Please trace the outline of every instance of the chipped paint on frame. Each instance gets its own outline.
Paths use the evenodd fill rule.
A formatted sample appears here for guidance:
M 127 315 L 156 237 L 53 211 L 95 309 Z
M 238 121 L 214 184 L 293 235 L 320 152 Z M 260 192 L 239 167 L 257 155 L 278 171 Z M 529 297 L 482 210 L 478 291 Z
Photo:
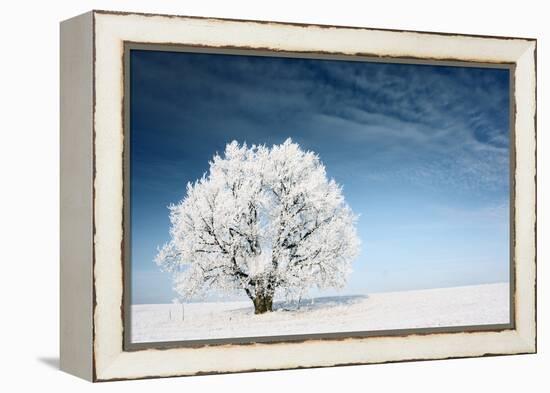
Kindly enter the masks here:
M 536 284 L 534 237 L 536 228 L 534 190 L 536 184 L 525 182 L 518 186 L 517 181 L 532 172 L 537 175 L 532 153 L 536 153 L 536 123 L 536 107 L 534 93 L 536 86 L 536 41 L 531 39 L 462 35 L 300 24 L 95 11 L 93 17 L 94 57 L 94 146 L 93 157 L 94 179 L 94 208 L 93 378 L 97 381 L 318 367 L 525 353 L 536 352 L 535 288 Z M 516 312 L 513 327 L 498 331 L 446 332 L 403 332 L 394 336 L 347 338 L 341 337 L 329 340 L 303 338 L 296 342 L 203 345 L 192 348 L 139 349 L 131 352 L 124 351 L 124 302 L 124 237 L 123 216 L 125 188 L 123 167 L 125 162 L 123 56 L 125 42 L 132 42 L 230 50 L 260 51 L 275 55 L 341 57 L 382 61 L 422 62 L 442 64 L 446 62 L 483 63 L 493 66 L 514 67 L 514 84 L 521 87 L 514 100 L 514 123 L 521 136 L 515 142 L 512 159 L 514 183 L 529 200 L 520 200 L 510 219 L 524 217 L 534 225 L 529 230 L 522 224 L 513 234 L 514 274 L 518 274 L 514 297 Z M 318 46 L 319 36 L 329 36 L 340 44 Z M 430 42 L 430 50 L 419 50 L 419 41 Z M 367 41 L 345 39 L 358 36 L 369 37 Z M 386 45 L 371 45 L 375 39 L 383 41 Z M 517 149 L 523 154 L 515 160 Z M 451 39 L 455 45 L 446 45 Z M 518 243 L 525 246 L 518 250 Z

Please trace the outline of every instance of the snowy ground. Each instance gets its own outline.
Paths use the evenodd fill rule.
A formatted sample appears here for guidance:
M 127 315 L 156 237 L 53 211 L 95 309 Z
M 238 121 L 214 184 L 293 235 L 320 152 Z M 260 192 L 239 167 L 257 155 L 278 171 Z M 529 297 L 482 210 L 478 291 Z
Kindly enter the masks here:
M 361 331 L 494 324 L 508 324 L 509 312 L 509 283 L 483 285 L 350 296 L 316 298 L 313 303 L 309 300 L 296 309 L 296 305 L 276 302 L 274 312 L 255 316 L 250 301 L 190 303 L 184 305 L 184 317 L 182 321 L 182 305 L 162 304 L 132 305 L 132 339 L 133 343 L 225 338 Z

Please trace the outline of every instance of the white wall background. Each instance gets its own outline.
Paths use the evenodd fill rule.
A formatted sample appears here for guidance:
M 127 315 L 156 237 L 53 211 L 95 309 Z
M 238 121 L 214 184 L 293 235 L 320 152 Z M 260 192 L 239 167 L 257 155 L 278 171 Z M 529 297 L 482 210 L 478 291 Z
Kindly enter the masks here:
M 527 0 L 510 2 L 457 0 L 453 1 L 357 1 L 339 0 L 327 3 L 283 0 L 269 2 L 236 0 L 228 1 L 198 0 L 179 2 L 166 0 L 132 1 L 62 1 L 48 2 L 19 0 L 4 2 L 0 15 L 1 44 L 0 49 L 0 281 L 0 390 L 8 392 L 23 388 L 68 391 L 129 391 L 136 392 L 164 389 L 183 391 L 272 392 L 284 391 L 353 392 L 404 392 L 539 392 L 550 385 L 548 378 L 550 342 L 548 338 L 548 268 L 544 266 L 548 255 L 548 235 L 549 212 L 543 201 L 550 199 L 548 172 L 548 138 L 544 121 L 547 113 L 549 80 L 545 71 L 550 65 L 547 49 L 550 45 L 549 25 L 543 2 Z M 108 383 L 92 385 L 57 370 L 58 356 L 58 152 L 58 22 L 91 9 L 103 9 L 266 20 L 496 35 L 538 37 L 538 157 L 539 179 L 538 241 L 539 281 L 538 312 L 539 354 L 531 355 L 347 367 L 336 368 Z

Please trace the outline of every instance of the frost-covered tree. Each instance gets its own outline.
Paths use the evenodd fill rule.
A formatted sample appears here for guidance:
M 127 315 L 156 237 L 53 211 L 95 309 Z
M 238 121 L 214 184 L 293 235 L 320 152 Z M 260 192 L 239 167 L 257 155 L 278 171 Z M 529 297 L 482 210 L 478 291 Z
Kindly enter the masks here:
M 175 290 L 183 297 L 197 296 L 211 290 L 226 293 L 243 290 L 253 303 L 257 314 L 272 310 L 273 299 L 276 293 L 289 299 L 301 297 L 310 287 L 327 288 L 342 288 L 351 270 L 351 263 L 358 254 L 360 243 L 355 226 L 356 218 L 344 199 L 341 187 L 334 181 L 327 178 L 325 167 L 314 152 L 303 150 L 289 139 L 282 144 L 269 147 L 240 145 L 235 141 L 227 145 L 223 156 L 216 154 L 210 163 L 209 172 L 196 182 L 188 184 L 186 197 L 177 204 L 170 206 L 171 240 L 159 250 L 156 261 L 163 269 L 173 273 Z

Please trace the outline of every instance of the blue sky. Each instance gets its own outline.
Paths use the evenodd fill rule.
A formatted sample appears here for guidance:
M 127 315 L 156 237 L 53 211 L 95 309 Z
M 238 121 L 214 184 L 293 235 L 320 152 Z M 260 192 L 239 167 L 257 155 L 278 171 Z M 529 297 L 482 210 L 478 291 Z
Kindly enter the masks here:
M 363 249 L 355 262 L 345 293 L 362 293 L 464 285 L 509 281 L 509 70 L 499 69 L 401 64 L 131 50 L 131 207 L 132 303 L 169 303 L 173 297 L 170 276 L 160 271 L 153 261 L 157 248 L 169 239 L 168 205 L 183 199 L 187 182 L 195 180 L 208 170 L 208 160 L 231 141 L 272 145 L 290 137 L 304 148 L 318 153 L 327 168 L 328 175 L 343 185 L 345 198 L 359 218 L 358 227 Z

